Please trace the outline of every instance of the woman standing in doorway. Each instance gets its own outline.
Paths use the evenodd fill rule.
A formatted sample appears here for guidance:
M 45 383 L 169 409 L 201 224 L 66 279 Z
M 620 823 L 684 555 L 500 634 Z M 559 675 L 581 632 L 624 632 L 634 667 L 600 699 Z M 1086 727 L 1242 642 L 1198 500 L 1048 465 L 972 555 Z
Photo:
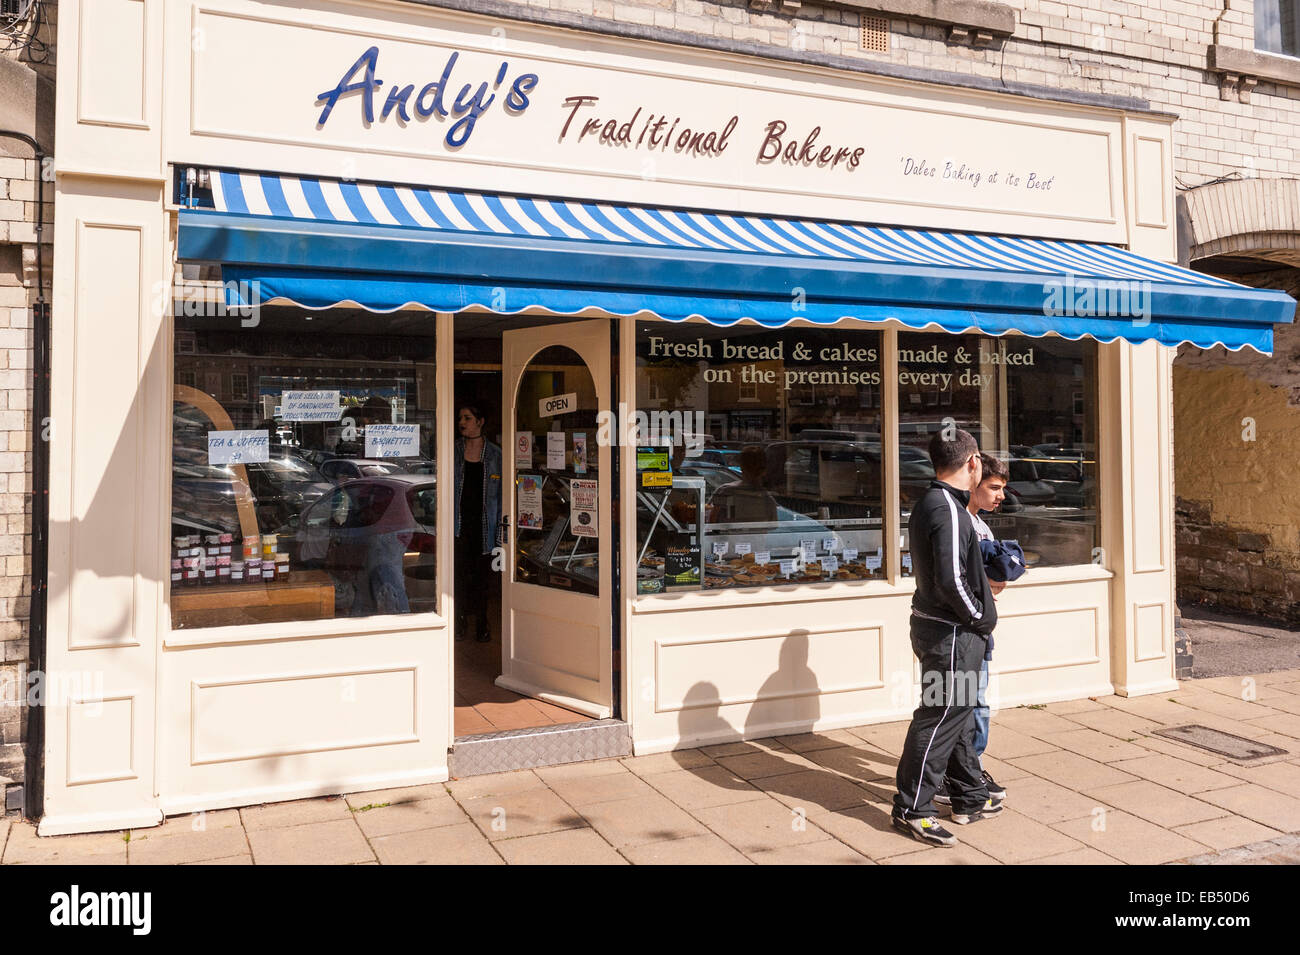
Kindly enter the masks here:
M 489 642 L 488 605 L 489 583 L 493 580 L 492 553 L 496 544 L 501 515 L 502 452 L 499 446 L 489 441 L 485 435 L 486 417 L 480 405 L 468 401 L 458 407 L 458 435 L 455 452 L 455 527 L 456 543 L 455 566 L 455 640 L 468 640 L 471 620 L 475 639 L 481 642 Z

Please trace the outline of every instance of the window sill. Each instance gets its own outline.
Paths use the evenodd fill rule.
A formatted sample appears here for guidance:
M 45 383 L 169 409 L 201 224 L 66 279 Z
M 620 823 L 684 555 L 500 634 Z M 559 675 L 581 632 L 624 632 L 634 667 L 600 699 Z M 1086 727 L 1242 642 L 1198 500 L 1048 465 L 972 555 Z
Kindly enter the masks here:
M 641 595 L 633 600 L 633 612 L 639 614 L 747 607 L 766 605 L 819 602 L 829 600 L 862 599 L 908 596 L 915 591 L 914 577 L 900 577 L 894 585 L 886 581 L 839 582 L 832 583 L 743 588 L 709 591 L 686 591 L 669 594 Z M 1111 580 L 1115 574 L 1098 565 L 1084 564 L 1031 570 L 1027 575 L 1009 586 L 1018 589 L 1030 586 L 1053 585 Z
M 1260 80 L 1287 86 L 1300 86 L 1300 58 L 1254 50 L 1248 50 L 1216 44 L 1209 47 L 1207 53 L 1207 69 L 1219 75 L 1221 100 L 1229 100 L 1235 94 L 1240 102 L 1248 102 L 1251 90 Z
M 335 618 L 324 620 L 287 621 L 282 622 L 170 631 L 163 641 L 164 649 L 177 649 L 262 643 L 323 638 L 362 636 L 445 629 L 447 625 L 445 618 L 436 614 L 404 614 L 364 617 Z
M 823 6 L 843 8 L 882 14 L 896 19 L 935 23 L 955 28 L 958 33 L 983 34 L 988 38 L 1009 36 L 1014 32 L 1017 20 L 1015 8 L 1007 4 L 985 0 L 807 0 Z

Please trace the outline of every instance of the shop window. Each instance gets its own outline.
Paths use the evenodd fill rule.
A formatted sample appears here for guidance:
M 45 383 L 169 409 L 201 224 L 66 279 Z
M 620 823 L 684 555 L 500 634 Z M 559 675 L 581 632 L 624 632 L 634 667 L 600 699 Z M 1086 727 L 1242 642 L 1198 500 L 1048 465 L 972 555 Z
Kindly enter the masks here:
M 434 331 L 431 317 L 400 312 L 384 315 L 342 310 L 311 313 L 291 307 L 263 306 L 256 325 L 231 317 L 196 317 L 177 311 L 173 415 L 171 613 L 175 629 L 435 611 L 436 472 L 433 381 Z
M 639 323 L 637 327 L 637 433 L 638 593 L 870 579 L 883 576 L 881 411 L 877 397 L 881 373 L 879 332 L 847 328 L 790 327 L 777 330 L 746 323 L 721 328 L 701 323 Z
M 530 449 L 525 459 L 516 458 L 516 581 L 580 593 L 599 595 L 599 532 L 596 502 L 598 483 L 598 402 L 595 382 L 584 360 L 569 347 L 553 346 L 536 354 L 520 376 L 514 421 L 516 440 L 527 434 Z M 559 395 L 573 395 L 570 408 L 562 413 L 543 409 L 544 399 Z
M 1018 540 L 1031 566 L 1058 566 L 1090 563 L 1098 543 L 1097 479 L 1097 380 L 1095 343 L 1057 338 L 899 333 L 898 338 L 900 413 L 899 433 L 900 499 L 904 532 L 911 508 L 935 475 L 926 449 L 933 433 L 949 425 L 969 431 L 983 450 L 1006 463 L 1010 474 L 1003 503 L 996 513 L 981 515 L 998 538 Z M 936 388 L 952 399 L 940 416 L 911 400 L 918 393 L 929 394 Z M 904 533 L 903 573 L 910 571 Z
M 1255 32 L 1255 47 L 1260 51 L 1291 56 L 1300 56 L 1300 0 L 1257 0 L 1254 4 Z

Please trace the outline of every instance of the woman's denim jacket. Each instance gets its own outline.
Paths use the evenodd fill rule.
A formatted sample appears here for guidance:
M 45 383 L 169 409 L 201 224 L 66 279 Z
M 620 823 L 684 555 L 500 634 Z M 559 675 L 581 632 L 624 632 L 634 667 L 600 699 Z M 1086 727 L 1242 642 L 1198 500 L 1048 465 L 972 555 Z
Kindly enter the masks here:
M 501 447 L 485 439 L 482 457 L 483 485 L 482 498 L 483 502 L 482 555 L 491 553 L 497 542 L 502 502 L 502 480 L 503 460 Z M 464 477 L 464 458 L 465 440 L 457 437 L 454 457 L 455 523 L 455 534 L 458 538 L 461 533 L 461 495 Z

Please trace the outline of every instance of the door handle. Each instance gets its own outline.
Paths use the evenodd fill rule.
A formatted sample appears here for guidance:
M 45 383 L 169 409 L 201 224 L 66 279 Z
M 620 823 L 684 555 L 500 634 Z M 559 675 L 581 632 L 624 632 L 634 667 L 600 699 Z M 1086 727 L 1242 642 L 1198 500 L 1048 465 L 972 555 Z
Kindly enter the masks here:
M 500 545 L 504 547 L 509 545 L 509 537 L 510 519 L 508 514 L 503 514 L 500 523 Z

